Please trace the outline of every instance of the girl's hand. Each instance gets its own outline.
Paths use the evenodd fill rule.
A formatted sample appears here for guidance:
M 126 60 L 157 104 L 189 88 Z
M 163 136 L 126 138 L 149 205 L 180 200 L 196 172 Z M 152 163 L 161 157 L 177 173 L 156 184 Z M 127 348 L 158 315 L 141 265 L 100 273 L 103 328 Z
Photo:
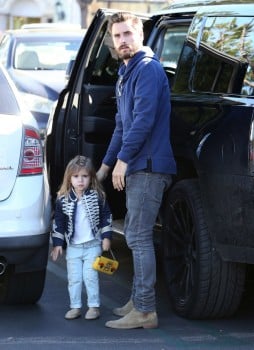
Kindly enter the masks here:
M 111 244 L 111 240 L 107 238 L 104 238 L 102 242 L 102 247 L 103 251 L 108 251 L 110 248 Z
M 61 256 L 63 251 L 63 250 L 62 246 L 57 246 L 55 247 L 54 247 L 51 253 L 52 260 L 55 261 L 56 261 L 59 255 Z
M 109 171 L 110 171 L 110 167 L 104 164 L 102 164 L 100 168 L 97 172 L 96 174 L 98 181 L 102 182 L 103 181 L 105 180 L 108 175 Z

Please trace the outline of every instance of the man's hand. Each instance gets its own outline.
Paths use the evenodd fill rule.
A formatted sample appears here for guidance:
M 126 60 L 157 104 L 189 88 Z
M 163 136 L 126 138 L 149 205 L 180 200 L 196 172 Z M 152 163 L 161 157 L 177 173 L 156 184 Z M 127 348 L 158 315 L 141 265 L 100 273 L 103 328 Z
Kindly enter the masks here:
M 123 190 L 125 186 L 125 176 L 127 168 L 127 163 L 124 162 L 118 159 L 112 173 L 112 180 L 114 189 L 118 190 L 119 191 Z
M 106 179 L 107 176 L 109 172 L 110 168 L 110 167 L 105 164 L 102 164 L 99 170 L 98 169 L 96 176 L 97 174 L 97 179 L 101 182 Z

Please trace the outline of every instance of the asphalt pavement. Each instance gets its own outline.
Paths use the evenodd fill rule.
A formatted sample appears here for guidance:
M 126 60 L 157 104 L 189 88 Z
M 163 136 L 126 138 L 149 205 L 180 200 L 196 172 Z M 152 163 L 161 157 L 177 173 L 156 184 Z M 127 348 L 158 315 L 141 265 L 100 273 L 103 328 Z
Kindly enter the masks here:
M 158 268 L 158 279 L 156 287 L 157 297 L 157 310 L 160 324 L 158 329 L 145 329 L 122 330 L 105 328 L 105 322 L 116 318 L 112 313 L 112 308 L 124 304 L 130 296 L 132 277 L 132 263 L 131 254 L 126 245 L 123 237 L 117 236 L 113 243 L 113 250 L 120 263 L 118 271 L 113 275 L 100 274 L 101 284 L 101 317 L 97 320 L 88 321 L 83 318 L 86 311 L 86 296 L 84 291 L 83 295 L 84 305 L 82 317 L 76 320 L 68 321 L 63 318 L 69 307 L 65 262 L 64 256 L 56 263 L 49 259 L 46 283 L 43 295 L 37 305 L 23 306 L 0 306 L 0 350 L 35 350 L 39 349 L 48 350 L 54 349 L 69 350 L 96 350 L 100 349 L 107 350 L 181 350 L 210 350 L 225 350 L 240 349 L 249 350 L 254 348 L 254 309 L 253 305 L 254 299 L 250 294 L 246 296 L 237 315 L 230 319 L 193 321 L 178 317 L 172 310 L 163 280 L 163 273 Z

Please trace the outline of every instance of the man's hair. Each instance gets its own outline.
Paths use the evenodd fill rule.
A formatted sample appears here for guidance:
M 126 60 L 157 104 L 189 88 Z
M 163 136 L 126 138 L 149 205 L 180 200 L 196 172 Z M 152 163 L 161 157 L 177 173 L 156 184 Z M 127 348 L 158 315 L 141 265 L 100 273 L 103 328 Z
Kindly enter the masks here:
M 109 33 L 111 33 L 113 24 L 115 23 L 119 23 L 124 22 L 130 19 L 134 28 L 138 28 L 141 30 L 143 30 L 143 24 L 141 19 L 133 14 L 128 12 L 117 12 L 112 15 L 109 20 L 107 30 L 108 28 Z

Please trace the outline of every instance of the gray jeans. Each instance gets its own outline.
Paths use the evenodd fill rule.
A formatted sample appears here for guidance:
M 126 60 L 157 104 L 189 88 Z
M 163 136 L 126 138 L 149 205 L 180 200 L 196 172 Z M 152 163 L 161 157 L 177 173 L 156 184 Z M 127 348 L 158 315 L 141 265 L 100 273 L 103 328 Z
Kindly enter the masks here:
M 145 312 L 156 311 L 155 291 L 156 273 L 156 264 L 153 240 L 153 230 L 161 204 L 163 194 L 170 185 L 172 180 L 171 175 L 145 172 L 137 172 L 126 177 L 126 199 L 127 213 L 125 219 L 125 225 L 124 229 L 127 245 L 132 250 L 134 270 L 132 293 L 132 299 L 135 307 L 138 311 Z

